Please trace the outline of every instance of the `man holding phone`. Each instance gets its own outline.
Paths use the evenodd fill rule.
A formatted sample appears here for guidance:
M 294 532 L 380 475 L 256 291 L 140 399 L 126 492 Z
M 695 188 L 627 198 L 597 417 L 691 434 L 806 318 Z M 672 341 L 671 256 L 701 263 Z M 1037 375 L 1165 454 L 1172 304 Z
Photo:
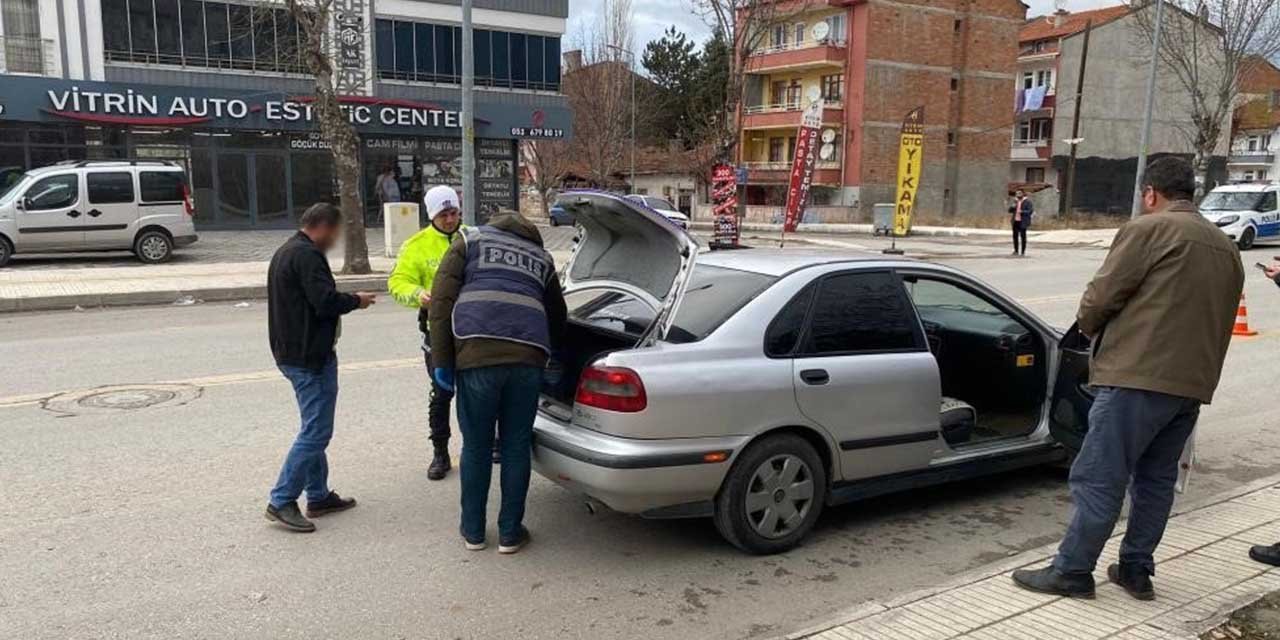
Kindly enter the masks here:
M 1269 545 L 1259 545 L 1251 547 L 1249 554 L 1252 559 L 1273 566 L 1280 566 L 1280 543 Z M 1269 266 L 1259 263 L 1255 264 L 1266 276 L 1280 285 L 1280 256 L 1276 256 L 1273 263 Z

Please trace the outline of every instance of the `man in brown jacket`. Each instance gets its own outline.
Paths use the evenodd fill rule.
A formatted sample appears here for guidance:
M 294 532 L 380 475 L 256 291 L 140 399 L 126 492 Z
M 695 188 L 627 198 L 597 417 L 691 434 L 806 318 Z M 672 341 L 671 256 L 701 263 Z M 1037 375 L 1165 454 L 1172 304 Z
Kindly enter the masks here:
M 1149 164 L 1142 193 L 1146 214 L 1120 228 L 1106 260 L 1086 289 L 1077 316 L 1080 330 L 1095 341 L 1089 379 L 1097 394 L 1089 416 L 1089 430 L 1069 475 L 1075 511 L 1052 565 L 1043 569 L 1015 571 L 1013 581 L 1028 590 L 1072 597 L 1094 598 L 1093 569 L 1120 513 L 1127 486 L 1131 497 L 1131 514 L 1117 563 L 1108 568 L 1107 577 L 1137 599 L 1153 599 L 1154 551 L 1162 537 L 1173 502 L 1179 459 L 1197 420 L 1200 406 L 1211 401 L 1220 377 L 1243 284 L 1243 270 L 1236 246 L 1218 229 L 1202 217 L 1191 200 L 1195 189 L 1193 168 L 1183 160 L 1165 157 Z

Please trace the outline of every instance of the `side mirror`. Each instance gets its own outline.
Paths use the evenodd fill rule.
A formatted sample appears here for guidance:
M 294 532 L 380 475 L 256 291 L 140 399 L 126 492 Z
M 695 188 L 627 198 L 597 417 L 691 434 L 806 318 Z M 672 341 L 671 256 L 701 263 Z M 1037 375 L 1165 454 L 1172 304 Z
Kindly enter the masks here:
M 31 201 L 29 197 L 24 196 L 17 199 L 14 204 L 16 209 L 20 210 L 24 210 L 28 209 L 31 205 Z

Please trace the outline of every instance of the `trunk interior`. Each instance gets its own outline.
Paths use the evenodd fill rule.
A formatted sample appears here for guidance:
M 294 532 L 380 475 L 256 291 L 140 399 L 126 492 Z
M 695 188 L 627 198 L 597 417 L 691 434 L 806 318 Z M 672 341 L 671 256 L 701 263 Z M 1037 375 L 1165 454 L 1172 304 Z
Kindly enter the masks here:
M 579 379 L 582 371 L 588 365 L 609 352 L 632 348 L 637 343 L 638 338 L 583 324 L 570 320 L 567 325 L 563 345 L 557 354 L 564 370 L 558 383 L 550 384 L 544 381 L 542 393 L 546 397 L 562 405 L 572 406 Z

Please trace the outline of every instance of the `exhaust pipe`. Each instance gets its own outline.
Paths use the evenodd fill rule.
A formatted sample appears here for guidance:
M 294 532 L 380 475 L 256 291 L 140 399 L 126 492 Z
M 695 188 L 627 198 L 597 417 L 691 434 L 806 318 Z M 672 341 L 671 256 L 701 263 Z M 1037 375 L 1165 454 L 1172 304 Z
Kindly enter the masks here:
M 589 515 L 594 516 L 598 514 L 603 509 L 604 505 L 595 500 L 587 497 L 584 501 L 584 505 Z

